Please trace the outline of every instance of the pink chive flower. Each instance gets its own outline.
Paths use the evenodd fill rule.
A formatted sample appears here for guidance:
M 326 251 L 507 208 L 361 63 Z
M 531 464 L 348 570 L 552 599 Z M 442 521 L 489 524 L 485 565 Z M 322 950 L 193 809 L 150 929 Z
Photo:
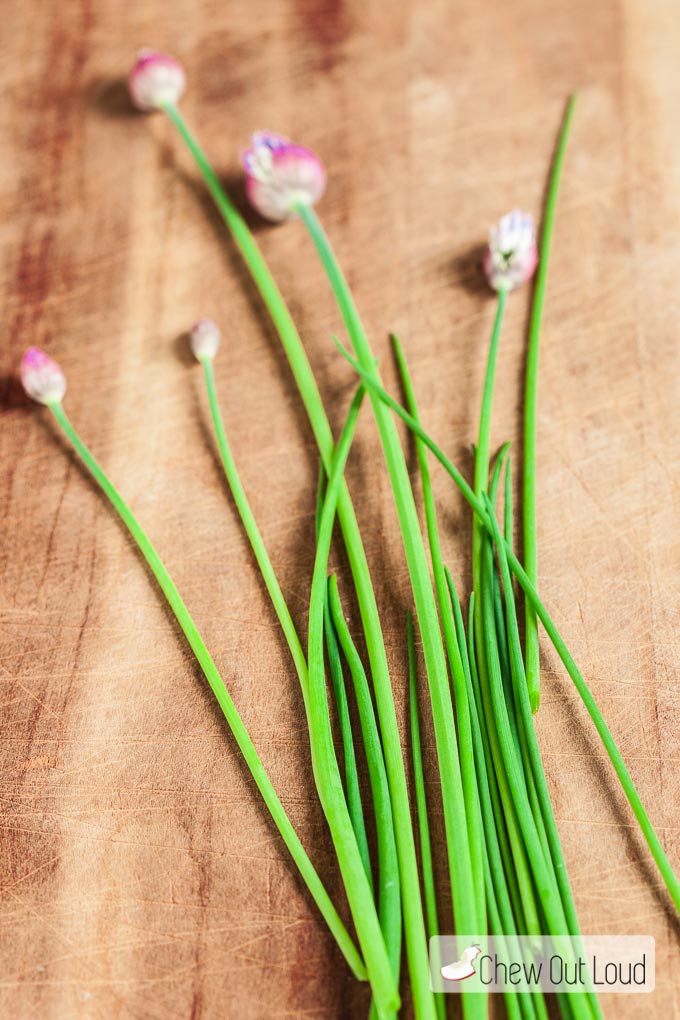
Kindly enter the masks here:
M 43 351 L 32 346 L 27 350 L 22 359 L 20 369 L 21 382 L 26 394 L 34 400 L 45 405 L 60 403 L 66 393 L 66 379 L 59 365 Z
M 195 357 L 200 361 L 205 358 L 213 359 L 219 348 L 221 340 L 221 332 L 219 326 L 211 319 L 206 317 L 198 320 L 191 329 L 189 336 L 190 347 Z
M 517 209 L 505 215 L 490 231 L 489 241 L 484 258 L 484 268 L 489 284 L 496 290 L 513 290 L 529 280 L 537 267 L 538 258 L 533 217 Z
M 302 203 L 312 206 L 321 198 L 326 186 L 326 172 L 323 164 L 316 155 L 304 147 L 297 145 L 278 135 L 259 131 L 252 136 L 251 148 L 242 155 L 242 162 L 246 175 L 246 190 L 250 203 L 265 218 L 279 223 L 296 216 L 295 206 Z
M 133 104 L 144 113 L 160 109 L 164 106 L 176 104 L 184 92 L 186 85 L 186 77 L 184 69 L 180 62 L 173 56 L 149 49 L 143 49 L 138 52 L 136 61 L 128 77 L 128 87 Z

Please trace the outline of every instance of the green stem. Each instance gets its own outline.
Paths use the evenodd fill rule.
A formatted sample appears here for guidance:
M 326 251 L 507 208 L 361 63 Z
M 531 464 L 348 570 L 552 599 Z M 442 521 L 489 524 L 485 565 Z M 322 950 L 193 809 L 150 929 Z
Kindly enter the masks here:
M 201 359 L 214 429 L 225 474 L 231 493 L 286 640 L 294 662 L 305 702 L 307 697 L 308 672 L 306 659 L 288 607 L 241 482 L 227 437 L 217 397 L 212 358 L 203 356 Z
M 412 615 L 409 610 L 407 618 L 407 638 L 409 673 L 409 707 L 411 742 L 415 798 L 419 835 L 424 898 L 429 939 L 440 934 L 436 897 L 433 862 L 422 756 L 418 702 L 416 658 Z M 445 1002 L 442 995 L 436 995 L 436 1003 L 439 1020 L 446 1020 Z
M 442 795 L 456 924 L 459 930 L 469 932 L 479 930 L 474 891 L 465 806 L 445 657 L 426 556 L 407 467 L 394 420 L 375 393 L 371 390 L 371 402 L 382 444 L 400 525 L 422 640 L 431 699 L 442 788 Z M 360 363 L 373 380 L 380 382 L 370 347 L 350 291 L 323 229 L 313 209 L 301 204 L 298 211 L 309 232 L 324 267 Z M 470 996 L 462 994 L 466 1019 L 482 1016 L 485 1010 L 482 994 Z M 411 978 L 414 985 L 428 981 L 428 975 L 411 966 Z
M 337 638 L 328 603 L 327 594 L 324 610 L 324 630 L 329 669 L 337 711 L 343 750 L 347 806 L 367 878 L 373 893 L 373 879 L 355 752 L 344 675 Z
M 546 199 L 538 265 L 535 283 L 526 359 L 524 417 L 523 516 L 524 557 L 527 574 L 533 586 L 537 586 L 536 463 L 537 382 L 541 324 L 547 279 L 549 256 L 558 192 L 567 143 L 577 96 L 572 93 L 566 108 L 556 151 Z M 540 703 L 540 663 L 537 618 L 531 600 L 526 600 L 525 648 L 527 684 L 533 713 L 537 711 Z
M 495 375 L 500 334 L 509 292 L 507 288 L 503 288 L 498 293 L 497 305 L 488 353 L 480 414 L 478 438 L 475 456 L 474 483 L 474 492 L 479 496 L 487 489 L 489 472 L 490 431 Z M 473 521 L 473 590 L 479 593 L 481 585 L 481 540 L 483 529 L 476 517 Z
M 366 873 L 349 812 L 334 747 L 325 680 L 324 647 L 324 613 L 326 601 L 326 573 L 340 487 L 364 392 L 361 386 L 353 401 L 334 456 L 320 518 L 310 598 L 308 641 L 309 682 L 308 695 L 308 719 L 314 775 L 322 806 L 327 819 L 372 990 L 376 1011 L 381 1018 L 395 1017 L 399 1006 L 399 994 L 386 949 L 374 903 L 372 889 Z
M 343 480 L 338 502 L 338 516 L 356 590 L 374 689 L 391 798 L 403 898 L 405 940 L 411 973 L 417 975 L 413 987 L 418 1020 L 434 1020 L 434 1010 L 428 979 L 429 965 L 414 837 L 411 821 L 407 782 L 382 627 L 368 564 L 357 520 L 347 486 Z M 330 470 L 334 448 L 332 432 L 310 364 L 291 315 L 251 232 L 221 184 L 207 158 L 176 107 L 168 106 L 166 111 L 191 153 L 266 306 L 283 346 L 311 426 L 326 472 Z
M 617 745 L 587 685 L 533 584 L 514 553 L 507 547 L 508 564 L 530 602 L 567 671 L 592 720 L 654 859 L 676 908 L 680 913 L 680 883 L 672 868 L 647 814 Z M 485 508 L 455 466 L 413 417 L 375 381 L 371 373 L 365 371 L 347 352 L 340 348 L 370 390 L 380 397 L 384 404 L 393 410 L 428 447 L 446 470 L 465 499 L 493 538 L 493 527 Z
M 381 927 L 395 978 L 399 978 L 402 932 L 401 919 L 401 900 L 398 861 L 389 788 L 381 743 L 367 676 L 343 613 L 335 574 L 329 578 L 329 605 L 339 643 L 352 677 L 373 799 L 376 826 L 378 857 L 378 908 Z
M 355 976 L 362 980 L 366 978 L 366 969 L 352 940 L 340 918 L 304 849 L 278 797 L 213 660 L 189 612 L 167 570 L 151 542 L 134 515 L 72 426 L 61 404 L 51 404 L 50 408 L 59 426 L 86 468 L 112 505 L 135 542 L 156 579 L 212 690 L 273 820 L 304 881 Z

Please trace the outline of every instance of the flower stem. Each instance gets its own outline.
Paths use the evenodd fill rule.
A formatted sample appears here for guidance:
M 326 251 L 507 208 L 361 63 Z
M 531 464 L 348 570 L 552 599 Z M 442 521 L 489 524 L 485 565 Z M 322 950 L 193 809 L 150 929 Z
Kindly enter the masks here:
M 523 517 L 524 559 L 527 574 L 533 586 L 537 587 L 536 464 L 537 382 L 541 325 L 547 278 L 550 249 L 558 191 L 568 138 L 577 97 L 575 93 L 569 97 L 561 128 L 546 199 L 537 272 L 535 283 L 526 359 L 524 414 Z M 538 710 L 540 702 L 540 661 L 536 613 L 530 599 L 526 599 L 525 643 L 526 671 L 531 706 L 534 713 Z
M 257 752 L 219 672 L 189 612 L 159 555 L 134 515 L 74 429 L 61 404 L 49 405 L 57 423 L 90 474 L 114 508 L 135 542 L 158 583 L 212 690 L 273 820 L 302 877 L 352 971 L 359 980 L 366 980 L 366 969 L 356 948 L 299 839 L 274 789 Z
M 371 388 L 371 401 L 390 479 L 405 551 L 423 647 L 430 693 L 442 788 L 442 796 L 456 925 L 459 931 L 478 931 L 484 921 L 477 916 L 466 814 L 452 705 L 444 651 L 433 590 L 416 507 L 405 460 L 394 419 Z M 298 211 L 307 228 L 324 267 L 359 361 L 367 374 L 379 384 L 379 378 L 370 347 L 350 291 L 327 237 L 313 209 L 300 203 Z M 466 1019 L 484 1016 L 485 1010 L 483 994 L 463 994 L 463 1006 Z M 411 967 L 411 981 L 422 980 L 428 976 L 417 973 Z
M 573 682 L 593 722 L 672 899 L 676 908 L 680 913 L 680 882 L 674 872 L 653 827 L 614 739 L 585 681 L 530 578 L 511 549 L 506 546 L 509 566 L 529 600 Z M 428 447 L 443 466 L 475 513 L 493 538 L 493 526 L 483 504 L 476 496 L 460 472 L 409 412 L 384 390 L 371 373 L 366 371 L 338 344 L 341 351 L 370 390 L 376 394 Z
M 305 656 L 287 604 L 241 482 L 227 437 L 217 397 L 212 359 L 208 356 L 201 359 L 214 429 L 225 474 L 230 490 L 278 619 L 285 636 L 298 676 L 304 699 L 307 699 L 308 670 Z
M 497 305 L 488 353 L 480 414 L 477 446 L 475 455 L 474 490 L 477 496 L 487 489 L 489 472 L 490 429 L 496 366 L 500 335 L 509 292 L 507 288 L 502 288 L 498 293 Z M 473 524 L 473 590 L 479 593 L 481 582 L 481 543 L 483 528 L 478 519 L 474 517 Z
M 380 737 L 367 676 L 345 619 L 338 590 L 337 579 L 334 573 L 329 579 L 328 589 L 330 610 L 338 640 L 352 678 L 373 799 L 376 826 L 378 857 L 378 909 L 381 927 L 395 976 L 399 980 L 402 934 L 400 880 L 389 787 Z
M 404 928 L 417 1020 L 435 1020 L 429 983 L 429 966 L 416 854 L 403 756 L 382 628 L 369 568 L 357 520 L 347 486 L 343 480 L 338 501 L 338 515 L 356 591 L 369 660 L 390 791 L 403 897 Z M 289 311 L 249 228 L 224 189 L 205 155 L 176 107 L 168 106 L 165 111 L 186 143 L 263 299 L 282 343 L 312 428 L 325 469 L 329 472 L 334 449 L 332 432 L 304 347 Z
M 409 673 L 409 710 L 414 787 L 419 836 L 424 899 L 429 939 L 438 936 L 440 932 L 437 907 L 432 852 L 422 754 L 418 700 L 416 658 L 412 615 L 409 610 L 407 618 L 407 638 Z M 439 1020 L 446 1020 L 446 1010 L 443 995 L 436 995 L 436 1003 Z
M 324 626 L 325 640 L 331 683 L 335 700 L 343 752 L 347 807 L 372 894 L 374 894 L 372 871 L 357 766 L 345 681 L 337 636 L 330 612 L 327 593 L 324 611 Z

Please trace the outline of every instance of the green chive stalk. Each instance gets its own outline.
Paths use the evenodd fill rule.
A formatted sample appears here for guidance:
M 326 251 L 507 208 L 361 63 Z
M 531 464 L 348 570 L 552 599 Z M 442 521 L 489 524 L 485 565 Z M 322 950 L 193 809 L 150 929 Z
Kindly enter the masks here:
M 347 805 L 357 841 L 369 882 L 373 889 L 373 877 L 360 788 L 357 764 L 343 668 L 338 638 L 330 610 L 328 590 L 324 610 L 324 628 L 326 651 L 332 688 L 335 701 L 343 751 Z M 315 521 L 315 534 L 318 540 L 319 522 L 325 494 L 326 471 L 320 468 Z
M 340 487 L 364 392 L 361 386 L 353 401 L 334 456 L 319 522 L 316 553 L 311 587 L 308 632 L 308 723 L 314 775 L 318 792 L 330 831 L 372 990 L 375 1008 L 380 1018 L 395 1017 L 400 1004 L 399 995 L 375 908 L 372 889 L 367 876 L 348 809 L 334 746 L 326 688 L 324 653 L 324 613 L 326 602 L 326 573 Z
M 675 874 L 641 800 L 622 756 L 589 688 L 531 580 L 513 551 L 505 545 L 509 566 L 535 611 L 558 655 L 562 661 L 596 729 L 622 788 L 676 908 L 680 913 L 680 882 Z M 493 525 L 484 505 L 475 495 L 461 473 L 408 411 L 384 390 L 371 373 L 363 369 L 339 344 L 340 350 L 369 389 L 409 427 L 428 447 L 450 476 L 463 496 L 493 538 Z
M 523 503 L 522 507 L 525 569 L 534 589 L 538 582 L 537 557 L 536 493 L 536 443 L 537 389 L 540 335 L 549 261 L 549 256 L 558 192 L 567 143 L 577 97 L 573 93 L 568 101 L 557 146 L 546 200 L 540 247 L 540 255 L 535 282 L 526 359 L 524 413 Z M 533 713 L 538 710 L 540 702 L 540 664 L 537 617 L 531 599 L 526 598 L 525 649 L 527 683 Z
M 429 939 L 440 935 L 428 813 L 423 764 L 418 703 L 417 674 L 413 621 L 410 610 L 407 616 L 407 642 L 409 673 L 409 711 L 414 788 L 419 835 L 423 889 Z M 446 1009 L 443 997 L 440 993 L 436 997 L 437 1013 L 440 1020 L 446 1020 Z
M 501 329 L 509 293 L 508 287 L 499 290 L 487 361 L 480 414 L 478 438 L 475 455 L 474 468 L 474 492 L 479 497 L 487 489 L 489 472 L 491 415 L 497 358 Z M 479 594 L 481 588 L 482 560 L 481 548 L 483 528 L 476 517 L 473 521 L 473 590 Z M 412 414 L 417 419 L 418 415 Z
M 212 355 L 201 355 L 199 359 L 202 365 L 214 430 L 225 475 L 235 504 L 290 651 L 298 676 L 304 700 L 307 700 L 308 671 L 306 658 L 287 604 L 242 484 L 228 440 L 217 396 Z
M 84 466 L 111 504 L 132 537 L 159 585 L 209 684 L 272 818 L 304 881 L 354 975 L 361 980 L 366 980 L 366 968 L 349 934 L 344 926 L 283 807 L 218 670 L 197 628 L 168 571 L 150 540 L 134 515 L 75 430 L 60 403 L 51 403 L 49 407 L 59 427 L 79 457 Z
M 381 928 L 396 981 L 400 975 L 402 931 L 401 916 L 401 895 L 398 860 L 389 787 L 380 737 L 368 680 L 361 658 L 352 638 L 344 615 L 335 574 L 329 577 L 328 590 L 329 606 L 338 640 L 352 679 L 373 800 L 376 828 L 378 864 L 378 912 Z
M 442 795 L 456 926 L 461 931 L 472 932 L 479 931 L 484 919 L 478 917 L 466 814 L 452 705 L 444 650 L 426 555 L 407 467 L 394 419 L 372 390 L 370 396 L 387 466 L 400 525 L 422 641 L 430 692 L 442 787 Z M 300 203 L 296 209 L 307 228 L 327 275 L 359 361 L 374 381 L 380 382 L 372 352 L 352 296 L 327 237 L 312 207 Z M 486 1012 L 483 993 L 470 995 L 462 992 L 465 1020 L 483 1016 Z M 423 979 L 410 968 L 412 980 Z
M 343 481 L 338 501 L 338 517 L 355 586 L 373 682 L 391 799 L 403 897 L 404 931 L 415 1005 L 418 1020 L 435 1020 L 428 978 L 429 964 L 415 846 L 404 763 L 381 622 L 366 556 L 357 520 L 347 486 Z M 334 447 L 331 429 L 312 370 L 294 321 L 250 230 L 220 182 L 213 168 L 175 105 L 162 107 L 185 142 L 266 306 L 281 341 L 310 423 L 326 472 L 330 470 Z
M 373 893 L 373 878 L 357 766 L 345 681 L 338 642 L 326 595 L 326 602 L 324 608 L 324 628 L 326 649 L 330 676 L 337 712 L 343 751 L 347 807 L 368 881 Z

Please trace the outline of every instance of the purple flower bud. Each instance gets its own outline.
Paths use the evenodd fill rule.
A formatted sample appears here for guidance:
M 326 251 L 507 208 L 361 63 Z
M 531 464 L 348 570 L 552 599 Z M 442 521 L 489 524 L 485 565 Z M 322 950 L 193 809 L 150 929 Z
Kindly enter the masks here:
M 265 132 L 253 134 L 251 148 L 242 155 L 242 162 L 246 175 L 246 191 L 251 204 L 265 218 L 279 223 L 295 217 L 297 204 L 314 205 L 322 196 L 326 183 L 326 171 L 321 161 L 310 150 L 295 144 L 280 136 Z
M 59 365 L 42 350 L 32 347 L 27 350 L 22 359 L 20 370 L 20 375 L 22 386 L 29 397 L 38 402 L 45 405 L 60 403 L 66 393 L 66 379 Z
M 538 260 L 533 217 L 516 209 L 504 216 L 490 232 L 489 242 L 484 259 L 484 269 L 490 285 L 497 291 L 502 289 L 513 290 L 529 280 L 534 273 Z
M 145 112 L 155 111 L 166 105 L 175 105 L 184 92 L 186 85 L 186 77 L 184 69 L 180 62 L 173 56 L 149 49 L 141 49 L 138 54 L 136 62 L 129 74 L 128 81 L 129 92 L 133 103 L 137 108 Z
M 213 359 L 219 348 L 221 340 L 221 332 L 218 326 L 212 319 L 206 317 L 198 320 L 191 329 L 189 339 L 191 349 L 195 357 L 200 361 L 206 358 Z

